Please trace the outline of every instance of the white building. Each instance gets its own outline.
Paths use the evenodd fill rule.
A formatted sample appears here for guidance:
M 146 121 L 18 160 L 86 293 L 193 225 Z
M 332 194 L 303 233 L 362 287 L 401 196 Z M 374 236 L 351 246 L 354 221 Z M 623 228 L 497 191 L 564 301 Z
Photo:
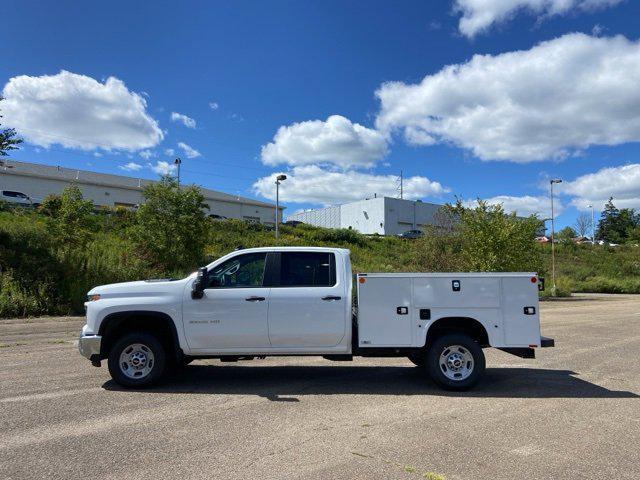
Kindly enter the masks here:
M 23 162 L 3 160 L 0 164 L 0 191 L 20 192 L 28 195 L 33 203 L 40 203 L 48 194 L 60 194 L 65 187 L 75 183 L 80 189 L 85 199 L 90 199 L 97 207 L 132 207 L 143 203 L 142 191 L 145 186 L 157 182 L 137 178 Z M 217 216 L 270 224 L 275 224 L 275 205 L 252 199 L 207 189 L 200 188 L 210 209 L 207 214 Z M 280 207 L 280 219 L 284 208 Z
M 420 230 L 429 225 L 438 225 L 438 212 L 442 206 L 437 204 L 386 197 L 377 197 L 336 206 L 300 212 L 286 216 L 288 221 L 298 221 L 317 226 L 329 228 L 350 228 L 365 234 L 395 235 L 410 230 Z

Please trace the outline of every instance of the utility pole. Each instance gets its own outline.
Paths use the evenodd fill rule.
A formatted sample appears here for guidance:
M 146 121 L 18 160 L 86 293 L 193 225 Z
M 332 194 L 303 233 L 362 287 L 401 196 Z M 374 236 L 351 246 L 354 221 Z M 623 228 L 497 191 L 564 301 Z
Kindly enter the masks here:
M 180 172 L 181 160 L 180 158 L 176 158 L 174 161 L 174 165 L 178 166 L 177 167 L 177 181 L 179 187 L 180 185 Z
M 595 245 L 595 225 L 594 208 L 592 204 L 592 206 L 592 245 Z
M 563 181 L 560 179 L 551 179 L 550 182 L 551 208 L 551 217 L 552 227 L 551 236 L 552 258 L 552 294 L 554 297 L 556 292 L 555 271 L 555 229 L 554 208 L 553 185 L 561 183 Z
M 281 182 L 287 179 L 287 175 L 281 174 L 276 177 L 276 200 L 275 223 L 275 236 L 277 240 L 279 237 L 279 225 L 280 221 L 279 214 L 279 186 Z

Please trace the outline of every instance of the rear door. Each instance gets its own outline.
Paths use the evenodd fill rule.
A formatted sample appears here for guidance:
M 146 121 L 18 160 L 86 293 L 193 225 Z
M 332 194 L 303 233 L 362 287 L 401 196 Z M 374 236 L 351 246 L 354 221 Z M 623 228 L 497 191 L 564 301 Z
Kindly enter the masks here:
M 350 300 L 344 297 L 346 289 L 341 275 L 337 274 L 335 253 L 329 252 L 282 252 L 277 254 L 279 267 L 271 289 L 268 318 L 269 337 L 272 347 L 329 347 L 337 345 L 345 335 L 345 303 Z

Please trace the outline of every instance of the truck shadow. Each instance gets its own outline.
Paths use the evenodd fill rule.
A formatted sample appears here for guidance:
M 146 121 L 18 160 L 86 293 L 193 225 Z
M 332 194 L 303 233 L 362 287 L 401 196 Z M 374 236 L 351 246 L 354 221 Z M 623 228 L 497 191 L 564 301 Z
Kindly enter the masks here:
M 173 375 L 160 385 L 140 392 L 156 393 L 244 395 L 256 395 L 274 401 L 300 402 L 299 396 L 312 395 L 339 395 L 350 394 L 373 395 L 424 395 L 466 397 L 524 398 L 639 398 L 635 392 L 611 390 L 579 378 L 578 374 L 572 371 L 529 368 L 488 368 L 480 384 L 472 390 L 464 392 L 451 392 L 442 390 L 424 375 L 418 367 L 326 366 L 235 366 L 199 365 L 192 365 Z M 108 390 L 124 390 L 110 379 L 102 387 Z

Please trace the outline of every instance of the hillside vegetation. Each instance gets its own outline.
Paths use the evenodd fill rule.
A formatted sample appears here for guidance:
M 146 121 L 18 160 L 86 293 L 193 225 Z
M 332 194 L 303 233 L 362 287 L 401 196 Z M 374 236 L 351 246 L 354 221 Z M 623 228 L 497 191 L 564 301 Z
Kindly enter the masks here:
M 218 257 L 238 248 L 279 245 L 343 247 L 351 249 L 353 266 L 355 272 L 432 271 L 536 271 L 550 278 L 550 246 L 537 244 L 533 239 L 539 222 L 533 217 L 523 220 L 504 214 L 500 206 L 490 206 L 482 202 L 473 210 L 462 209 L 461 205 L 448 206 L 443 211 L 443 225 L 430 231 L 420 240 L 408 240 L 392 237 L 367 236 L 345 229 L 330 230 L 305 225 L 281 227 L 281 239 L 276 243 L 273 231 L 261 225 L 234 220 L 217 221 L 207 218 L 202 211 L 202 197 L 196 187 L 178 188 L 173 180 L 166 180 L 145 190 L 146 201 L 137 212 L 118 210 L 95 213 L 76 187 L 70 187 L 60 196 L 49 197 L 37 211 L 5 208 L 0 213 L 0 317 L 81 313 L 87 290 L 97 285 L 145 278 L 182 277 Z M 640 293 L 640 248 L 629 246 L 616 247 L 564 244 L 557 246 L 558 295 L 573 291 Z

